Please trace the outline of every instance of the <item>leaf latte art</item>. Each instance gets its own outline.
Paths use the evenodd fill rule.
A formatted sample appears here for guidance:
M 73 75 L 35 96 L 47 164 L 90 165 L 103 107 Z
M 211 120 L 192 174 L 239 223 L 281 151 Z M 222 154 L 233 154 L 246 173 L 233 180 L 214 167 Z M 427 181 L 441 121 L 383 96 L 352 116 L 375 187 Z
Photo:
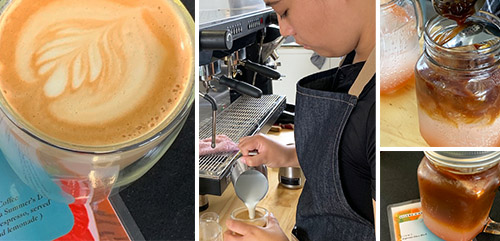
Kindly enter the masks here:
M 17 0 L 12 2 L 0 16 L 0 85 L 1 93 L 12 109 L 27 124 L 47 136 L 67 143 L 88 146 L 97 146 L 119 144 L 144 136 L 163 123 L 169 120 L 190 90 L 193 71 L 193 51 L 192 36 L 175 3 L 165 0 L 136 1 L 132 0 Z

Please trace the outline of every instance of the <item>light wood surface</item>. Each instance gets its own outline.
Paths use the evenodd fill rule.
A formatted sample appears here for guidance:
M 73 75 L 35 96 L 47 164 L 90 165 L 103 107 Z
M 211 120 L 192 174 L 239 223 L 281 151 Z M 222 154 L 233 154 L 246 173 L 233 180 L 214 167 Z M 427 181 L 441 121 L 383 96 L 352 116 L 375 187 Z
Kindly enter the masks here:
M 295 224 L 295 220 L 296 208 L 302 189 L 288 189 L 279 185 L 278 176 L 279 168 L 268 168 L 269 189 L 266 197 L 257 205 L 268 209 L 277 219 L 281 227 L 291 240 L 291 231 Z M 244 206 L 243 202 L 235 194 L 233 186 L 231 184 L 225 191 L 222 196 L 218 196 L 208 195 L 209 203 L 209 207 L 206 211 L 200 212 L 200 215 L 207 212 L 215 212 L 219 214 L 220 218 L 220 223 L 223 228 L 223 232 L 227 230 L 225 223 L 234 209 Z M 279 133 L 271 132 L 267 135 L 285 145 L 290 143 L 294 143 L 293 131 L 289 130 L 283 130 Z
M 417 108 L 417 104 L 414 81 L 391 95 L 380 95 L 380 143 L 381 147 L 416 147 L 429 146 L 421 136 L 419 129 Z

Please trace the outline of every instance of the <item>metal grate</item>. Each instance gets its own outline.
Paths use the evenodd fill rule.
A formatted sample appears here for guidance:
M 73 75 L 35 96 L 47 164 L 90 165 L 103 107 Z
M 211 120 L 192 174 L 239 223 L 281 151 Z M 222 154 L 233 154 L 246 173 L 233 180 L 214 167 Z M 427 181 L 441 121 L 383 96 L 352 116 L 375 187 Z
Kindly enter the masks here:
M 247 96 L 242 96 L 239 98 L 217 116 L 216 125 L 216 135 L 222 134 L 226 135 L 232 140 L 237 143 L 241 137 L 257 134 L 266 122 L 270 115 L 272 115 L 280 105 L 284 98 L 283 96 L 275 95 L 265 95 L 260 98 L 254 98 Z M 224 154 L 200 156 L 199 164 L 200 172 L 200 176 L 211 177 L 219 177 L 226 168 L 236 157 L 236 153 L 222 153 Z M 212 131 L 210 117 L 200 124 L 199 138 L 202 139 L 210 138 Z

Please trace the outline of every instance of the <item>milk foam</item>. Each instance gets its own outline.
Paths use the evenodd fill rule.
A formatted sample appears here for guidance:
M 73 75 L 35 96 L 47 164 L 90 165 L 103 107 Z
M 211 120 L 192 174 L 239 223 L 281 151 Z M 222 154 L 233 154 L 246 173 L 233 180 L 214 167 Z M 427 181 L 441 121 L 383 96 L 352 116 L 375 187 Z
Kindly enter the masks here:
M 0 54 L 0 86 L 7 101 L 26 121 L 49 136 L 76 144 L 94 145 L 113 144 L 133 139 L 145 134 L 166 119 L 186 92 L 187 82 L 192 74 L 192 60 L 191 37 L 168 1 L 154 0 L 147 1 L 57 0 L 30 1 L 13 1 L 0 20 L 0 46 L 2 50 L 8 49 L 8 53 Z

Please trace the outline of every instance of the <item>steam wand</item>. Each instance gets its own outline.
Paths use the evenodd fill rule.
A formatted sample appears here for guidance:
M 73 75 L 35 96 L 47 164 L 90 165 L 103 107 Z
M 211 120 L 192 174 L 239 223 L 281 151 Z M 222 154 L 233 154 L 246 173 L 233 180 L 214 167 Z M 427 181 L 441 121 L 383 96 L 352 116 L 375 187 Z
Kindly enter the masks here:
M 211 104 L 212 108 L 212 132 L 211 147 L 214 148 L 216 147 L 216 119 L 217 107 L 216 100 L 211 96 L 207 93 L 205 94 L 199 93 L 199 96 L 203 98 L 209 102 Z

